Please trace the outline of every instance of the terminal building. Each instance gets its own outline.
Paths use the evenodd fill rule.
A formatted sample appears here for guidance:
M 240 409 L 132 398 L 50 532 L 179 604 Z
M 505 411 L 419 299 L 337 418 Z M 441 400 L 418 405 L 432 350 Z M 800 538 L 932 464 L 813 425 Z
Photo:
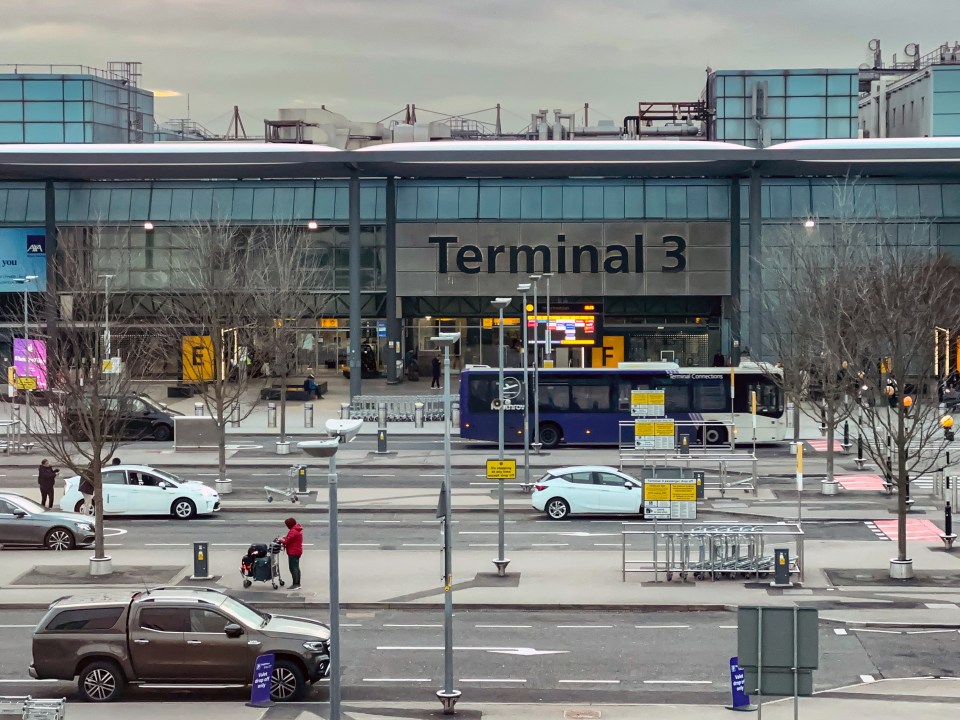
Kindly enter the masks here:
M 16 277 L 64 244 L 82 245 L 92 231 L 107 240 L 89 259 L 91 272 L 113 272 L 111 304 L 189 291 L 177 270 L 184 227 L 225 220 L 236 226 L 293 225 L 310 233 L 313 262 L 323 271 L 310 316 L 299 318 L 302 368 L 335 365 L 364 341 L 374 347 L 387 373 L 408 349 L 429 359 L 431 335 L 450 329 L 463 333 L 456 360 L 462 365 L 497 363 L 498 318 L 489 301 L 502 296 L 517 298 L 504 319 L 508 338 L 519 337 L 522 303 L 516 286 L 539 273 L 537 314 L 553 328 L 558 366 L 609 366 L 621 361 L 674 360 L 684 365 L 709 365 L 718 352 L 733 360 L 746 348 L 763 358 L 768 351 L 763 336 L 770 253 L 787 232 L 824 232 L 851 216 L 899 242 L 951 255 L 960 255 L 960 65 L 951 45 L 907 62 L 860 68 L 710 72 L 698 101 L 642 104 L 618 126 L 578 124 L 567 113 L 534 113 L 530 127 L 516 136 L 488 137 L 457 124 L 418 130 L 415 122 L 386 126 L 343 123 L 335 113 L 284 113 L 264 130 L 276 142 L 84 142 L 56 147 L 29 142 L 0 146 L 0 303 L 3 325 L 0 353 L 7 357 L 18 329 Z M 172 348 L 152 372 L 178 375 L 179 348 Z M 126 333 L 155 322 L 149 302 L 137 302 L 139 316 Z M 359 266 L 359 303 L 350 303 L 351 263 Z

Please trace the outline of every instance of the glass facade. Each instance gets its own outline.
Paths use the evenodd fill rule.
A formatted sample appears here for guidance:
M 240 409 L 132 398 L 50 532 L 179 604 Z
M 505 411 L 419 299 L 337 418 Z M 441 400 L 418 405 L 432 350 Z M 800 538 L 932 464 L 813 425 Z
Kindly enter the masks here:
M 65 75 L 33 73 L 27 74 L 0 74 L 0 143 L 113 143 L 152 142 L 154 131 L 153 93 L 124 84 L 121 80 L 89 74 Z

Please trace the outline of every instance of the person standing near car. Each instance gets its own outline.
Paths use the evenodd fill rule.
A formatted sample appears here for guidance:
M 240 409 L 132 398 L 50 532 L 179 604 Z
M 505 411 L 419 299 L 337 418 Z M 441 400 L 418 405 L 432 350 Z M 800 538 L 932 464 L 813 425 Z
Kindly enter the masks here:
M 56 476 L 59 471 L 51 466 L 48 459 L 43 459 L 38 470 L 38 484 L 40 488 L 41 498 L 41 505 L 49 509 L 53 507 L 54 492 Z
M 80 472 L 80 481 L 78 489 L 83 497 L 83 505 L 80 511 L 84 514 L 93 514 L 93 505 L 94 485 L 90 476 L 90 472 L 88 469 Z
M 288 530 L 287 535 L 280 540 L 286 551 L 288 558 L 288 565 L 292 583 L 289 589 L 294 590 L 300 588 L 301 577 L 300 568 L 300 561 L 303 551 L 303 540 L 302 536 L 303 528 L 292 516 L 285 520 L 285 525 Z

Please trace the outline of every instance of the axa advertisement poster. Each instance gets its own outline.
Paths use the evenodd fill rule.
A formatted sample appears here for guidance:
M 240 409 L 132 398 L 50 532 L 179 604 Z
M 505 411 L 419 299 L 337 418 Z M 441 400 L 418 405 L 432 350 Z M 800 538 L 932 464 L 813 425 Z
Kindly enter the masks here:
M 0 228 L 0 292 L 42 292 L 46 290 L 46 236 L 43 228 Z M 16 280 L 35 275 L 37 280 L 25 284 Z

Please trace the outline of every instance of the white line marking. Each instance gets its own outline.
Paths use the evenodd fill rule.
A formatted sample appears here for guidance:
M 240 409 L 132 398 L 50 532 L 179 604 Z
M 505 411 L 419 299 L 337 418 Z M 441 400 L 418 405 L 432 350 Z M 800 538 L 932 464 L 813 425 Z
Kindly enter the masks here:
M 36 627 L 36 624 L 4 624 L 0 626 L 0 628 L 32 628 Z
M 362 477 L 394 477 L 397 475 L 393 474 L 363 474 Z
M 420 477 L 435 477 L 433 478 L 441 477 L 445 477 L 445 475 L 443 474 L 420 474 Z
M 634 627 L 637 629 L 686 629 L 690 627 L 689 625 L 635 625 Z
M 614 627 L 611 625 L 557 625 L 556 627 L 559 629 L 608 629 Z
M 474 628 L 497 629 L 528 629 L 533 627 L 530 625 L 507 625 L 485 624 L 476 624 Z
M 14 683 L 18 684 L 35 683 L 48 683 L 61 682 L 63 681 L 44 679 L 41 680 L 29 678 L 25 678 L 23 679 L 0 679 L 0 683 Z
M 346 623 L 341 623 L 340 626 L 341 628 L 346 627 L 363 627 L 363 625 L 358 623 L 354 624 Z
M 364 524 L 398 524 L 402 521 L 398 520 L 364 520 Z
M 461 678 L 459 682 L 466 683 L 526 683 L 527 679 L 499 678 L 501 679 L 491 678 L 484 679 L 480 678 L 476 679 L 470 678 Z
M 471 543 L 467 546 L 470 547 L 498 547 L 497 543 L 482 544 L 484 543 Z
M 720 629 L 738 629 L 738 625 L 721 625 L 717 627 Z
M 340 543 L 340 547 L 380 547 L 380 543 Z
M 287 475 L 287 473 L 251 473 L 251 477 L 275 477 L 280 476 Z
M 624 545 L 621 543 L 593 543 L 594 546 L 606 547 L 609 546 L 617 547 L 621 547 Z M 629 547 L 632 545 L 629 543 L 627 543 L 627 547 Z
M 644 684 L 713 684 L 713 681 L 707 680 L 643 680 Z
M 443 626 L 440 624 L 384 624 L 383 627 L 402 628 L 439 628 Z
M 843 636 L 848 634 L 846 630 L 847 629 L 839 628 L 834 628 L 834 633 L 839 636 Z
M 386 682 L 397 683 L 420 682 L 431 682 L 431 678 L 363 678 L 362 682 Z
M 403 543 L 402 546 L 405 547 L 428 547 L 435 548 L 440 546 L 439 541 L 434 543 Z
M 851 630 L 860 633 L 866 632 L 869 633 L 894 634 L 902 634 L 902 631 L 894 630 L 871 629 L 865 628 L 851 628 Z
M 861 681 L 865 683 L 871 683 L 876 682 L 876 679 L 871 675 L 866 674 L 862 674 L 858 677 L 860 677 Z
M 908 631 L 905 633 L 909 635 L 924 634 L 952 633 L 955 630 L 951 629 L 932 629 L 930 630 L 922 630 Z
M 569 546 L 569 543 L 531 543 L 531 547 L 565 547 Z
M 596 680 L 563 679 L 562 679 L 557 682 L 565 684 L 619 684 L 620 680 L 606 680 L 602 679 Z
M 189 546 L 189 543 L 145 543 L 144 546 L 147 547 L 176 547 Z

